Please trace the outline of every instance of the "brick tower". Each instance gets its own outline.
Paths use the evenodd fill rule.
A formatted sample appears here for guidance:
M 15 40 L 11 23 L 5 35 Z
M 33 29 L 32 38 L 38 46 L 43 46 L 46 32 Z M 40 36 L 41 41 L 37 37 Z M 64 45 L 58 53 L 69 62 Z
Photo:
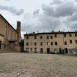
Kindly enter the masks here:
M 22 41 L 21 40 L 21 22 L 19 21 L 17 21 L 17 26 L 18 38 L 18 42 Z

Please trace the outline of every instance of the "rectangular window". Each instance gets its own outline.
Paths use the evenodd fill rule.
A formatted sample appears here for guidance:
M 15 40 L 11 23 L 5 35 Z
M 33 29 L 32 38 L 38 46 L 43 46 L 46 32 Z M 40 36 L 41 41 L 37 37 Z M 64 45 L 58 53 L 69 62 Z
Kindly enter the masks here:
M 72 40 L 70 40 L 70 44 L 72 44 Z
M 64 34 L 64 37 L 66 37 L 66 34 Z
M 42 39 L 42 36 L 40 36 L 40 39 Z
M 76 32 L 75 37 L 77 37 L 77 33 Z
M 57 34 L 55 34 L 55 37 L 57 37 Z
M 65 45 L 67 45 L 67 42 L 65 42 Z
M 51 39 L 53 39 L 53 36 L 51 36 Z
M 56 45 L 58 45 L 56 41 L 55 44 Z
M 72 34 L 69 34 L 69 37 L 72 37 Z
M 29 46 L 29 43 L 27 41 L 26 46 Z
M 40 43 L 41 47 L 43 44 L 41 41 Z
M 76 45 L 77 44 L 77 40 L 75 40 Z
M 47 42 L 47 45 L 49 45 L 49 42 Z
M 26 39 L 29 39 L 29 36 L 26 36 Z
M 36 39 L 36 36 L 34 36 L 34 39 Z
M 49 36 L 47 36 L 47 39 L 49 39 Z
M 34 43 L 35 47 L 37 44 L 35 41 Z
M 53 45 L 53 42 L 51 42 L 51 45 Z

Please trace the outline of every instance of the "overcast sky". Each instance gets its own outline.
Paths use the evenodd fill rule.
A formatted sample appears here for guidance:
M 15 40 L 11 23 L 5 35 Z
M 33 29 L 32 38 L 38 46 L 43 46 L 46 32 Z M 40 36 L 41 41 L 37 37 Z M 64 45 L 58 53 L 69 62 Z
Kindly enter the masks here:
M 17 21 L 21 21 L 21 25 L 22 29 L 21 28 L 22 32 L 22 35 L 26 33 L 27 31 L 27 33 L 34 32 L 51 32 L 52 30 L 57 31 L 61 30 L 62 31 L 73 31 L 77 30 L 77 0 L 0 0 L 0 12 L 7 20 L 16 30 L 16 23 Z

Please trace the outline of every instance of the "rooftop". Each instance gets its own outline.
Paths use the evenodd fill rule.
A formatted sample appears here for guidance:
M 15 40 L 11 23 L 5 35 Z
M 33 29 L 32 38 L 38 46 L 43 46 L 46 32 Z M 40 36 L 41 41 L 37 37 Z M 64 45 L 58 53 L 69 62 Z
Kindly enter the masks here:
M 32 36 L 42 34 L 66 34 L 73 33 L 77 33 L 77 31 L 71 32 L 67 31 L 69 32 L 58 31 L 58 32 L 51 31 L 53 32 L 46 32 L 38 33 L 32 32 L 34 33 L 28 33 L 27 35 L 27 33 L 23 35 L 26 36 Z

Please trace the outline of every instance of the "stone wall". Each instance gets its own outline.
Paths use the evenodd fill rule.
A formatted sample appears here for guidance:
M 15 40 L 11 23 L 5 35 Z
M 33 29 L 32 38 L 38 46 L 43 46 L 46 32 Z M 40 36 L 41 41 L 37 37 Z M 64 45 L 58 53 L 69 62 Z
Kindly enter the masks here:
M 68 54 L 72 54 L 77 55 L 77 49 L 69 49 Z
M 23 52 L 24 51 L 24 47 L 23 46 L 15 45 L 14 48 L 15 51 L 18 52 Z
M 44 33 L 40 34 L 30 34 L 32 35 L 25 34 L 24 39 L 24 50 L 28 49 L 27 50 L 31 53 L 34 53 L 35 48 L 37 48 L 37 53 L 40 53 L 40 49 L 43 48 L 43 53 L 47 53 L 47 49 L 49 48 L 51 53 L 53 52 L 60 53 L 60 48 L 62 50 L 66 50 L 63 52 L 67 52 L 68 54 L 68 50 L 71 49 L 76 48 L 77 46 L 77 42 L 76 44 L 77 38 L 77 36 L 74 35 L 77 34 L 77 32 L 68 32 L 66 33 L 65 32 L 63 33 L 59 33 L 55 34 L 57 33 L 54 33 L 50 34 L 52 33 L 48 34 Z M 37 44 L 38 45 L 34 45 L 35 41 Z M 67 35 L 66 36 L 65 38 L 64 33 Z M 40 39 L 40 36 L 42 36 L 42 39 Z M 72 40 L 72 43 L 70 43 L 70 40 Z M 51 45 L 51 42 L 53 42 L 53 45 Z M 55 42 L 57 42 L 57 45 L 55 45 Z M 65 42 L 67 42 L 67 45 L 65 45 Z M 27 35 L 28 37 L 30 39 L 27 39 Z M 47 40 L 47 35 L 49 37 Z M 53 37 L 51 40 L 51 35 Z M 28 43 L 30 45 L 25 45 Z M 34 38 L 36 35 L 36 39 Z M 57 37 L 55 37 L 56 34 Z M 71 38 L 70 36 L 71 33 Z M 42 41 L 42 46 L 41 44 Z

